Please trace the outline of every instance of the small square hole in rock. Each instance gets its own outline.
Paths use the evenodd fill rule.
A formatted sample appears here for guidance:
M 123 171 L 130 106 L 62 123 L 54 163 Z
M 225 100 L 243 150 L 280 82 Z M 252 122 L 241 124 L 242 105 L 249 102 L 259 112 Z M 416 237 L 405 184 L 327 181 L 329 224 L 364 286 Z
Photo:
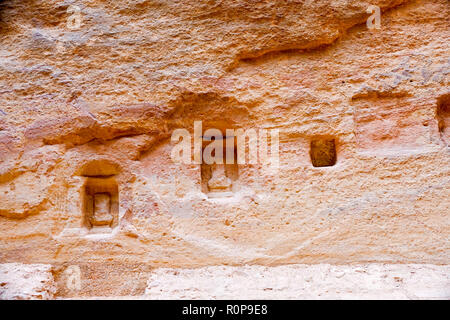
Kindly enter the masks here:
M 322 167 L 331 166 L 335 165 L 337 160 L 336 152 L 335 139 L 315 139 L 311 141 L 310 150 L 310 154 L 312 163 L 314 167 Z

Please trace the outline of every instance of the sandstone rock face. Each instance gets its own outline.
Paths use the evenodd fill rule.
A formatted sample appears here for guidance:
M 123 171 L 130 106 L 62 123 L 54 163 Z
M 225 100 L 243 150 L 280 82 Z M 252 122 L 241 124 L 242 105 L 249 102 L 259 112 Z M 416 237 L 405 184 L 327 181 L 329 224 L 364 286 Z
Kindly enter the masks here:
M 450 6 L 448 0 L 279 0 L 166 1 L 154 0 L 101 1 L 97 0 L 2 0 L 0 6 L 0 263 L 51 264 L 58 297 L 144 295 L 148 273 L 155 268 L 194 268 L 218 265 L 348 264 L 357 263 L 421 264 L 444 265 L 450 264 L 450 153 L 449 70 Z M 274 171 L 262 164 L 206 165 L 173 162 L 171 133 L 180 128 L 193 133 L 195 121 L 202 121 L 202 129 L 277 129 L 279 133 L 279 169 Z M 381 29 L 368 29 L 369 6 L 376 5 L 381 9 Z M 81 287 L 67 288 L 68 269 L 81 277 Z
M 244 296 L 250 299 L 368 299 L 450 299 L 450 268 L 446 266 L 424 265 L 389 265 L 377 264 L 345 266 L 333 266 L 325 264 L 318 265 L 291 265 L 275 267 L 253 266 L 233 267 L 219 266 L 194 269 L 169 269 L 161 268 L 150 275 L 144 298 L 150 299 L 223 299 L 232 300 Z
M 41 299 L 52 299 L 56 291 L 56 287 L 50 265 L 36 264 L 31 264 L 9 263 L 7 264 L 0 264 L 0 300 L 9 300 L 13 299 L 18 300 Z

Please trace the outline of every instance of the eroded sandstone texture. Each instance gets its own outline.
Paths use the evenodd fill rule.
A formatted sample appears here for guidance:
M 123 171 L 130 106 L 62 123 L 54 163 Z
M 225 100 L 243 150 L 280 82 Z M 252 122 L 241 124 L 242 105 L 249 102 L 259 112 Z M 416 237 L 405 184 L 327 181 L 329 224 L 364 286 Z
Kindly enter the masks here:
M 50 299 L 54 298 L 54 294 L 57 290 L 52 273 L 52 269 L 51 265 L 37 264 L 28 264 L 26 265 L 18 263 L 8 263 L 4 264 L 0 264 L 0 300 L 6 300 L 45 299 Z
M 238 299 L 242 296 L 252 299 L 381 299 L 450 299 L 450 287 L 449 266 L 424 265 L 388 265 L 378 264 L 343 266 L 332 266 L 325 264 L 317 265 L 290 265 L 274 267 L 254 266 L 243 266 L 239 267 L 219 266 L 180 270 L 162 268 L 155 271 L 150 275 L 143 299 Z
M 56 291 L 41 298 L 87 296 L 143 296 L 149 275 L 157 268 L 194 268 L 221 265 L 346 264 L 375 262 L 380 263 L 445 265 L 450 263 L 450 143 L 449 80 L 450 6 L 448 0 L 259 0 L 135 0 L 113 1 L 85 0 L 0 0 L 0 264 L 49 264 Z M 263 164 L 209 165 L 173 163 L 171 133 L 179 127 L 193 131 L 195 121 L 202 121 L 204 129 L 279 129 L 280 170 L 266 170 Z M 381 29 L 369 29 L 366 24 L 370 4 L 381 7 Z M 74 278 L 79 272 L 83 285 L 78 287 Z M 448 289 L 448 282 L 442 282 L 442 290 Z

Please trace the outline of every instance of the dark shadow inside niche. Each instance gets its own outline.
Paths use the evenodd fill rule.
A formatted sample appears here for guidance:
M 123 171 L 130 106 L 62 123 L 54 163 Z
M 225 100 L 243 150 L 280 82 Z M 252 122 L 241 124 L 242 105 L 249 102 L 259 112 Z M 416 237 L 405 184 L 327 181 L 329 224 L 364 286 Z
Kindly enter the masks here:
M 101 229 L 108 228 L 115 228 L 118 224 L 119 202 L 119 189 L 115 177 L 97 177 L 87 177 L 86 181 L 83 188 L 83 204 L 84 218 L 83 225 L 89 229 L 97 228 Z
M 333 166 L 337 163 L 336 144 L 335 139 L 327 138 L 316 138 L 311 140 L 310 147 L 310 153 L 311 161 L 314 167 L 324 167 Z
M 204 158 L 200 166 L 201 180 L 201 186 L 202 192 L 209 195 L 226 196 L 230 196 L 236 189 L 236 182 L 239 177 L 239 168 L 237 162 L 237 158 L 236 137 L 232 136 L 228 137 L 223 134 L 221 138 L 223 141 L 222 156 L 223 164 L 219 164 L 215 163 L 211 164 L 205 163 Z M 209 137 L 204 137 L 202 154 L 204 154 L 205 148 L 211 141 Z M 212 156 L 216 156 L 213 151 Z
M 438 99 L 437 108 L 437 115 L 439 128 L 439 132 L 440 132 L 442 137 L 447 143 L 450 142 L 450 94 L 446 94 Z

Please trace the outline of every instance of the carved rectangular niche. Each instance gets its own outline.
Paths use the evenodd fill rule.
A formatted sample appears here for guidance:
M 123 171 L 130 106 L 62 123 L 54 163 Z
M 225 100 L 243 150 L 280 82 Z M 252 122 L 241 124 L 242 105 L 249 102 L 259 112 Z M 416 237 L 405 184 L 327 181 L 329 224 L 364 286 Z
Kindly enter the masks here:
M 236 144 L 234 143 L 232 148 L 227 149 L 225 141 L 224 143 L 223 154 L 223 164 L 208 164 L 203 161 L 200 167 L 201 175 L 201 185 L 202 191 L 210 197 L 223 197 L 232 196 L 237 187 L 236 185 L 239 175 L 239 170 L 237 162 L 237 155 Z M 231 161 L 227 160 L 227 151 L 229 155 L 233 155 L 229 158 L 233 160 L 234 163 L 228 163 Z M 235 137 L 230 138 L 235 140 Z
M 446 95 L 445 95 L 439 99 L 438 98 L 437 114 L 439 126 L 439 131 L 443 140 L 448 144 L 450 144 L 450 94 Z
M 310 149 L 310 155 L 312 163 L 314 167 L 321 167 L 334 166 L 337 160 L 335 139 L 326 138 L 320 138 L 311 140 Z
M 89 229 L 107 230 L 118 225 L 119 199 L 118 185 L 114 177 L 105 178 L 103 177 L 87 177 L 83 192 L 84 199 L 83 203 L 84 215 L 84 225 Z

